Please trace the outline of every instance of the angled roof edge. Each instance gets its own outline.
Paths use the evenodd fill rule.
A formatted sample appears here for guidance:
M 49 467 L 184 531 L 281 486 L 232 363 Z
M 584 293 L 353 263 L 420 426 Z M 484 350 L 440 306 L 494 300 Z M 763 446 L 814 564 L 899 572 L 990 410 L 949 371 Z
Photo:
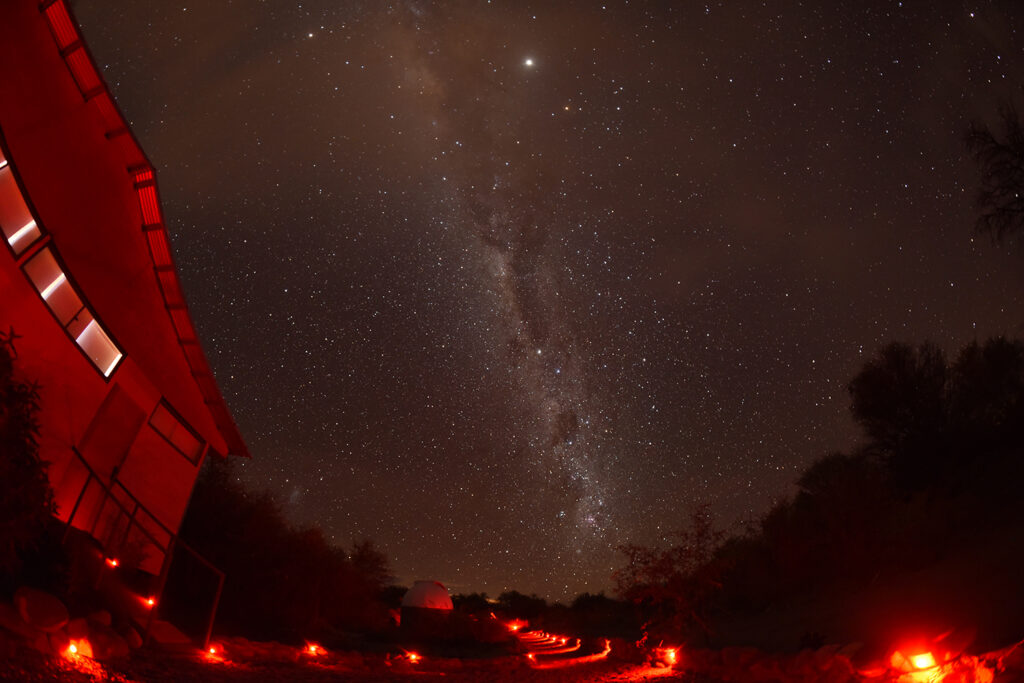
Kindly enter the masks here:
M 228 455 L 252 457 L 217 385 L 194 328 L 173 258 L 160 204 L 154 169 L 138 142 L 110 92 L 85 44 L 77 22 L 71 14 L 65 0 L 42 0 L 39 4 L 40 12 L 44 14 L 61 56 L 85 100 L 94 103 L 105 126 L 107 139 L 130 142 L 142 163 L 126 169 L 136 191 L 143 220 L 142 231 L 145 235 L 165 309 L 172 323 L 181 350 L 205 404 L 228 447 Z

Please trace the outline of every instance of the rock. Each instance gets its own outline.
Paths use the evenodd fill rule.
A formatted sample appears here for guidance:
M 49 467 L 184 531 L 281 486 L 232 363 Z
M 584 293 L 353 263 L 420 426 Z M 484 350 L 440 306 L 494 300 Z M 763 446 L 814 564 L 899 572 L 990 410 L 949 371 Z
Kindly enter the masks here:
M 835 656 L 842 647 L 836 644 L 825 645 L 816 650 L 813 657 L 815 666 L 819 669 L 824 671 L 831 667 Z
M 764 682 L 784 680 L 785 676 L 779 663 L 775 658 L 770 657 L 766 657 L 752 663 L 748 668 L 748 675 L 752 681 Z
M 122 631 L 121 634 L 131 649 L 137 649 L 143 645 L 143 641 L 142 637 L 135 628 L 128 626 Z
M 79 617 L 70 620 L 64 629 L 70 639 L 77 640 L 87 638 L 89 634 L 89 629 L 88 622 L 83 618 Z
M 130 652 L 130 648 L 126 640 L 110 627 L 95 622 L 91 625 L 89 640 L 93 650 L 93 658 L 102 661 L 127 656 Z
M 53 652 L 58 654 L 66 652 L 70 644 L 70 639 L 63 629 L 58 631 L 48 634 L 49 645 Z
M 110 612 L 106 610 L 99 610 L 94 612 L 87 617 L 87 621 L 97 624 L 108 627 L 112 625 L 112 620 Z
M 48 633 L 40 632 L 33 640 L 31 644 L 34 649 L 43 654 L 48 656 L 54 653 L 50 645 Z
M 18 611 L 13 605 L 6 603 L 0 603 L 0 627 L 31 642 L 40 634 L 40 630 L 26 623 L 22 618 Z
M 16 591 L 14 597 L 14 603 L 22 619 L 28 624 L 47 632 L 53 632 L 63 627 L 70 619 L 66 608 L 60 600 L 46 592 L 22 586 Z
M 725 647 L 721 652 L 723 665 L 730 671 L 741 671 L 750 663 L 759 656 L 759 652 L 756 648 L 750 647 Z

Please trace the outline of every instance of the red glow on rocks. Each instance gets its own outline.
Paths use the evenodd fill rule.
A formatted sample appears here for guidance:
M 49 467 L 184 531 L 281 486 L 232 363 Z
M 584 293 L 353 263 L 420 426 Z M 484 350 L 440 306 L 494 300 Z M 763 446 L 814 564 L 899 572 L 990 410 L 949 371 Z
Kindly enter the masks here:
M 211 644 L 202 654 L 205 661 L 212 663 L 224 663 L 225 661 L 223 649 L 219 644 Z
M 937 664 L 935 659 L 931 652 L 927 652 L 921 654 L 911 655 L 910 660 L 913 666 L 917 669 L 921 670 L 935 667 Z
M 93 658 L 93 651 L 90 643 L 87 639 L 71 640 L 66 653 L 68 656 L 74 658 L 80 657 Z

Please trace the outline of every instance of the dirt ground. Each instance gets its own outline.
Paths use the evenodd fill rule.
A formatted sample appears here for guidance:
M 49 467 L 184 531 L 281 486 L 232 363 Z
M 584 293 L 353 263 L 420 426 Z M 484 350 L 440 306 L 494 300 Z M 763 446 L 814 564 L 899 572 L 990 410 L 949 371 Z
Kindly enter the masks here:
M 388 666 L 382 662 L 374 661 L 354 665 L 344 661 L 322 663 L 312 660 L 233 663 L 205 661 L 193 653 L 134 652 L 127 660 L 100 665 L 88 659 L 77 663 L 64 659 L 53 659 L 30 650 L 20 650 L 0 659 L 0 681 L 91 683 L 110 681 L 117 683 L 226 683 L 264 681 L 275 683 L 345 681 L 360 683 L 411 683 L 415 681 L 440 681 L 455 683 L 467 683 L 471 681 L 558 683 L 621 683 L 652 680 L 715 683 L 709 679 L 696 677 L 683 671 L 672 671 L 612 660 L 593 662 L 561 669 L 537 670 L 509 661 L 459 664 L 449 662 L 434 664 L 425 661 L 415 666 L 402 662 Z

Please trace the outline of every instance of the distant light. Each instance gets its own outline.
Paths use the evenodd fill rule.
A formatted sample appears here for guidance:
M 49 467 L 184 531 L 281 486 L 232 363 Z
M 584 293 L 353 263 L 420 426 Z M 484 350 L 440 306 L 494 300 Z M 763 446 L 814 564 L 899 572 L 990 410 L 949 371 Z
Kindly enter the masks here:
M 415 663 L 420 659 L 420 656 L 416 653 L 411 652 L 407 654 L 410 661 L 410 662 Z
M 72 654 L 76 654 L 78 650 L 78 649 L 76 644 L 72 642 L 69 646 L 68 651 Z
M 147 605 L 152 606 L 156 605 L 155 604 L 155 598 L 151 597 L 149 597 L 146 601 Z
M 210 647 L 208 651 L 210 655 L 216 654 L 216 648 L 214 647 Z
M 111 567 L 116 568 L 119 564 L 118 560 L 115 558 L 107 558 L 106 560 L 106 564 Z
M 531 58 L 526 58 L 524 61 L 524 65 L 527 67 L 532 67 L 534 64 L 534 60 Z

